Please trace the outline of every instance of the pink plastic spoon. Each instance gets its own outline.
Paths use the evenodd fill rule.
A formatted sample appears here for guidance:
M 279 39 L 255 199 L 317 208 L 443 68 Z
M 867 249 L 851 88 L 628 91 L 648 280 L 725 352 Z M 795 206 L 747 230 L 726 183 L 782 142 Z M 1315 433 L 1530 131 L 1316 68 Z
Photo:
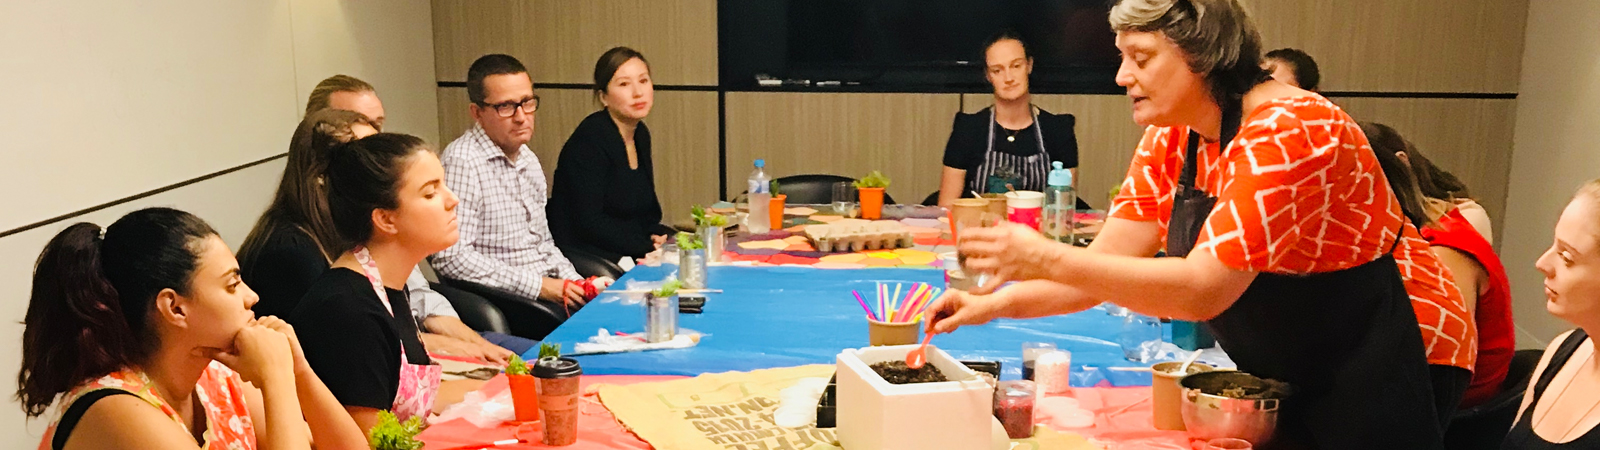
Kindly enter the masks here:
M 932 333 L 927 333 L 920 346 L 908 353 L 905 361 L 908 367 L 912 369 L 920 369 L 927 363 L 926 350 L 927 346 L 933 335 Z

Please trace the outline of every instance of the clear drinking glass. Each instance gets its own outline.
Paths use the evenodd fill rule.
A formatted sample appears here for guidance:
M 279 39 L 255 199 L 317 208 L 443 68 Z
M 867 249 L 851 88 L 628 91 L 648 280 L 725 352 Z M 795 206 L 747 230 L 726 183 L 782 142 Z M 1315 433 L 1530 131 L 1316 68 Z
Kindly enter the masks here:
M 1162 326 L 1159 318 L 1152 317 L 1130 312 L 1124 319 L 1124 323 L 1118 338 L 1118 342 L 1124 353 L 1125 358 L 1133 362 L 1145 363 L 1150 361 L 1156 357 L 1161 348 L 1162 340 Z
M 844 181 L 833 183 L 832 190 L 832 205 L 835 213 L 849 218 L 857 200 L 857 192 L 852 182 Z
M 999 222 L 999 217 L 989 212 L 984 212 L 956 219 L 953 225 L 957 238 L 961 236 L 964 230 L 974 228 L 985 228 L 994 226 Z M 988 275 L 971 270 L 966 266 L 967 256 L 958 251 L 957 255 L 959 264 L 963 273 L 970 279 L 974 279 L 977 286 L 984 286 L 988 280 Z

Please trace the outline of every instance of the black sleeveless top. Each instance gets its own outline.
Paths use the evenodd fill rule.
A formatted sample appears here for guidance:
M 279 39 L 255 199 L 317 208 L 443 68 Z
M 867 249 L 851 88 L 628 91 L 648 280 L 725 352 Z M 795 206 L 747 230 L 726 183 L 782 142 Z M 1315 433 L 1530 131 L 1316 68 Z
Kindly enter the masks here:
M 1545 370 L 1541 373 L 1533 392 L 1533 401 L 1513 426 L 1501 446 L 1502 450 L 1529 449 L 1600 449 L 1600 427 L 1593 429 L 1571 442 L 1560 444 L 1548 442 L 1536 434 L 1532 428 L 1532 417 L 1538 403 L 1555 376 L 1565 365 L 1576 350 L 1589 336 L 1582 328 L 1575 330 L 1556 350 Z

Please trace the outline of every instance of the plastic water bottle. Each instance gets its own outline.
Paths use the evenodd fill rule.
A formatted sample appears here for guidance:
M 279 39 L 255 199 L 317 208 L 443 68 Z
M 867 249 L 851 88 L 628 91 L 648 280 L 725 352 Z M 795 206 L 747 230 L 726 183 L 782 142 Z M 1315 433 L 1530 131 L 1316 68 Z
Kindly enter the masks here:
M 747 192 L 749 201 L 748 213 L 745 218 L 744 226 L 752 234 L 766 233 L 770 231 L 770 221 L 769 212 L 771 195 L 770 190 L 770 177 L 764 169 L 765 163 L 763 159 L 755 159 L 754 164 L 754 170 L 748 178 Z
M 1074 242 L 1076 225 L 1076 195 L 1072 185 L 1072 174 L 1070 170 L 1064 168 L 1062 163 L 1058 161 L 1052 163 L 1052 170 L 1048 173 L 1043 209 L 1042 225 L 1041 229 L 1046 236 L 1061 242 L 1070 244 Z

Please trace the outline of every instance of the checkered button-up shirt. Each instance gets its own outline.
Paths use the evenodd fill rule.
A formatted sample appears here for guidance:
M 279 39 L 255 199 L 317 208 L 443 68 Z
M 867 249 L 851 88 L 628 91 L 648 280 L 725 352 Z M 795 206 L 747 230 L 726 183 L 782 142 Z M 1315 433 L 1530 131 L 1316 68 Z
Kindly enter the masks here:
M 434 255 L 431 260 L 436 271 L 445 277 L 474 282 L 532 298 L 538 298 L 543 278 L 581 279 L 573 266 L 555 245 L 549 229 L 545 209 L 548 199 L 548 188 L 538 158 L 524 145 L 514 162 L 492 141 L 480 126 L 475 126 L 446 147 L 442 157 L 447 186 L 461 199 L 457 209 L 460 239 L 453 246 Z

